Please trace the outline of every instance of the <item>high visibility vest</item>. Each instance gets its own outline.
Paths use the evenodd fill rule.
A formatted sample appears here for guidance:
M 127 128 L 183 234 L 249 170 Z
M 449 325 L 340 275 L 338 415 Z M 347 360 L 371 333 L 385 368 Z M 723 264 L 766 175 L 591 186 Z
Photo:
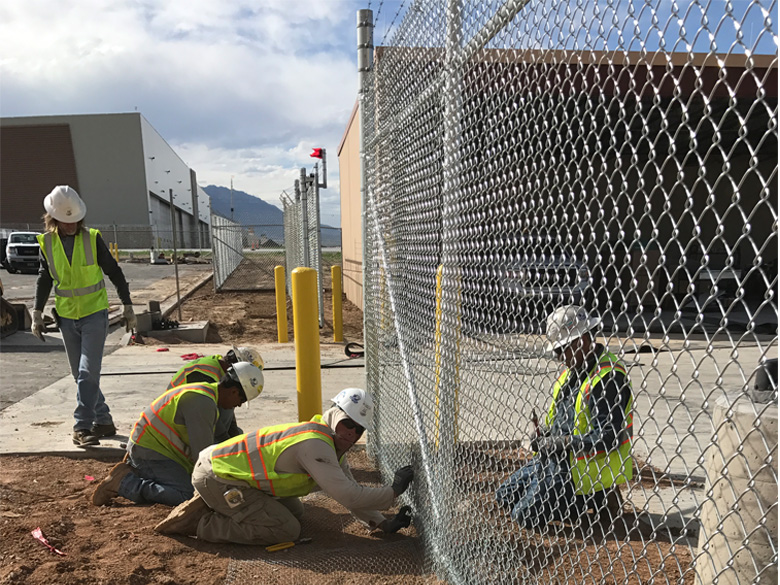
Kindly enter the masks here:
M 594 493 L 624 483 L 633 478 L 633 463 L 630 455 L 631 451 L 633 433 L 632 394 L 625 409 L 624 427 L 619 436 L 620 442 L 616 450 L 595 452 L 577 456 L 570 454 L 570 470 L 576 493 L 581 495 Z M 593 387 L 605 377 L 614 371 L 620 372 L 626 375 L 626 369 L 617 356 L 606 350 L 581 384 L 575 403 L 575 416 L 574 435 L 587 435 L 592 429 L 592 420 L 588 401 Z M 556 405 L 559 393 L 566 381 L 570 372 L 567 368 L 559 377 L 553 388 L 553 397 L 546 419 L 548 427 L 554 423 Z
M 54 282 L 55 306 L 59 316 L 76 320 L 109 308 L 103 272 L 97 262 L 97 238 L 100 233 L 97 229 L 84 228 L 75 235 L 72 257 L 69 262 L 59 235 L 51 232 L 38 235 L 37 240 L 48 264 L 49 272 Z
M 131 433 L 130 442 L 157 452 L 177 462 L 191 473 L 194 467 L 187 429 L 185 425 L 174 422 L 180 400 L 186 393 L 197 393 L 207 396 L 213 400 L 216 408 L 218 396 L 218 383 L 195 383 L 179 386 L 167 391 L 155 400 L 142 412 Z
M 322 440 L 336 452 L 331 429 L 322 420 L 321 415 L 315 415 L 309 422 L 283 424 L 262 428 L 252 433 L 236 436 L 214 447 L 211 453 L 212 470 L 220 478 L 245 481 L 251 486 L 261 490 L 260 479 L 269 482 L 271 495 L 279 497 L 297 497 L 306 495 L 316 488 L 316 482 L 306 473 L 277 473 L 275 469 L 277 460 L 283 451 L 293 445 L 309 439 Z
M 168 389 L 187 383 L 187 378 L 191 373 L 196 372 L 201 373 L 211 378 L 214 382 L 218 382 L 226 373 L 222 368 L 220 364 L 222 356 L 218 354 L 197 359 L 193 361 L 189 362 L 176 373 L 169 384 Z

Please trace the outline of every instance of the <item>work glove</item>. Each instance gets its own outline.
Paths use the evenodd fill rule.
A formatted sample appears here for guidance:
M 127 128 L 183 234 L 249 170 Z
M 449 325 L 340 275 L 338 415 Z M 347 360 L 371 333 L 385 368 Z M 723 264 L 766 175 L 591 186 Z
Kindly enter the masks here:
M 45 341 L 43 334 L 45 328 L 42 311 L 38 310 L 33 310 L 33 316 L 31 330 L 34 335 L 42 341 Z
M 124 324 L 127 333 L 135 329 L 137 325 L 137 319 L 134 313 L 132 305 L 124 305 L 123 314 L 120 320 L 120 324 Z
M 572 444 L 572 437 L 568 436 L 539 436 L 534 438 L 531 442 L 531 449 L 536 452 L 544 456 L 562 455 L 568 451 Z
M 394 533 L 401 529 L 410 526 L 412 519 L 411 510 L 411 506 L 403 506 L 395 516 L 382 522 L 380 526 L 383 531 L 387 533 Z
M 395 473 L 392 488 L 395 493 L 396 497 L 404 493 L 413 479 L 414 473 L 412 465 L 399 468 Z

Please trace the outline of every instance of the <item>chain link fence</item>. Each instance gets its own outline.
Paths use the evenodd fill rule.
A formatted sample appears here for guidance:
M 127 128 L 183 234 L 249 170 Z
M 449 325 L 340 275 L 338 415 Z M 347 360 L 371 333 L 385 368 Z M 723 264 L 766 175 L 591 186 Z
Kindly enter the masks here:
M 211 220 L 215 291 L 273 291 L 275 287 L 274 282 L 274 267 L 284 263 L 284 231 L 282 225 L 261 225 L 242 223 L 241 217 L 231 220 L 212 213 Z
M 323 287 L 324 283 L 320 213 L 320 182 L 318 169 L 316 165 L 314 172 L 308 175 L 303 167 L 300 171 L 300 178 L 296 180 L 291 195 L 286 191 L 282 193 L 281 200 L 283 205 L 285 237 L 286 282 L 288 294 L 292 298 L 292 271 L 298 267 L 307 267 L 315 269 L 317 273 L 318 303 L 320 328 L 324 325 Z
M 369 449 L 385 473 L 412 462 L 416 470 L 414 487 L 403 498 L 413 506 L 429 569 L 451 584 L 512 583 L 774 583 L 777 579 L 777 395 L 771 358 L 777 358 L 777 33 L 775 1 L 711 3 L 572 2 L 412 1 L 386 43 L 370 54 L 371 10 L 358 15 L 361 120 L 364 175 L 364 271 L 367 383 L 377 402 Z M 546 348 L 546 320 L 554 308 L 575 303 L 600 320 L 595 340 L 615 354 L 609 365 L 627 371 L 620 392 L 632 397 L 620 431 L 631 457 L 612 470 L 615 481 L 566 493 L 582 460 L 599 462 L 597 449 L 558 459 L 555 473 L 537 472 L 523 494 L 534 503 L 549 487 L 547 506 L 574 505 L 575 514 L 536 522 L 521 503 L 506 510 L 497 497 L 506 481 L 532 459 L 529 438 L 561 423 L 546 417 L 562 365 Z M 578 389 L 577 420 L 604 434 L 584 410 L 589 390 Z M 604 471 L 590 466 L 578 480 Z

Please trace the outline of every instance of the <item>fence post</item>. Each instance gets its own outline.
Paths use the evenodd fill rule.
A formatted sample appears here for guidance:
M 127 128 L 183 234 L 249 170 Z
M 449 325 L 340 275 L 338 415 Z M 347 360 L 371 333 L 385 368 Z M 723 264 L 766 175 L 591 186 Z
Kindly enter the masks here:
M 297 267 L 292 272 L 294 338 L 296 358 L 296 372 L 299 421 L 308 421 L 316 414 L 321 414 L 322 401 L 321 390 L 320 353 L 316 270 L 306 267 Z
M 288 343 L 288 330 L 286 306 L 286 289 L 285 268 L 279 264 L 274 270 L 275 292 L 277 320 L 277 334 L 279 343 Z
M 335 265 L 331 267 L 332 291 L 333 329 L 334 342 L 343 342 L 342 300 L 342 271 L 340 266 Z

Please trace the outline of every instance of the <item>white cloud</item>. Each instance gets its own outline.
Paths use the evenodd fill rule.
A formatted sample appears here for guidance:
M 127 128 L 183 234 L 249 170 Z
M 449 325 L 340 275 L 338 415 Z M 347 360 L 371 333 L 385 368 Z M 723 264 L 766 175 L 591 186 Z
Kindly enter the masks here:
M 0 4 L 0 115 L 13 116 L 140 111 L 188 164 L 197 171 L 200 183 L 228 185 L 232 175 L 235 186 L 278 205 L 278 193 L 292 184 L 301 165 L 310 168 L 315 160 L 308 157 L 311 145 L 327 147 L 331 159 L 328 191 L 323 193 L 323 216 L 338 222 L 338 186 L 333 171 L 337 169 L 336 150 L 356 97 L 355 14 L 363 2 L 306 0 L 223 1 L 203 0 L 83 0 L 63 3 L 59 0 L 11 0 Z

